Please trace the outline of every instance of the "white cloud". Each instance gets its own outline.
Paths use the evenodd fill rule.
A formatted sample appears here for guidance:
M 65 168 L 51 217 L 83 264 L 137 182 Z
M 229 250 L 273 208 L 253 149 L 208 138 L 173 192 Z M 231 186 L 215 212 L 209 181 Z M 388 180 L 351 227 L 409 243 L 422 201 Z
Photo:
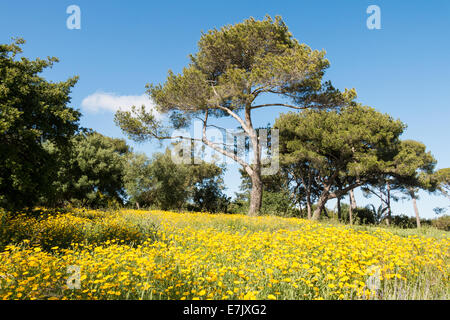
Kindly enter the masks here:
M 118 95 L 113 93 L 97 92 L 90 95 L 83 99 L 81 104 L 82 108 L 88 111 L 93 112 L 106 111 L 111 112 L 115 112 L 119 110 L 126 111 L 131 110 L 131 106 L 141 107 L 143 104 L 146 108 L 147 111 L 152 110 L 156 115 L 155 106 L 154 104 L 146 94 L 138 96 L 132 95 Z

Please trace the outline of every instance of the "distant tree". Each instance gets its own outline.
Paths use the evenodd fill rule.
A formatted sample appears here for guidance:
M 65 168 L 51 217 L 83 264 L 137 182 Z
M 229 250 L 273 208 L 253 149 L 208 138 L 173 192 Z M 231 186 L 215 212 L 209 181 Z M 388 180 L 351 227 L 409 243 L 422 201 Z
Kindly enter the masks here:
M 142 204 L 147 205 L 145 196 L 151 187 L 152 183 L 151 176 L 151 160 L 143 153 L 131 153 L 127 158 L 124 170 L 124 185 L 128 198 L 128 202 L 136 205 L 136 209 L 140 209 Z
M 282 190 L 274 192 L 272 191 L 264 192 L 263 196 L 261 213 L 263 214 L 281 216 L 289 217 L 294 216 L 299 216 L 301 212 L 298 208 L 295 208 L 294 203 L 291 198 L 289 192 L 286 190 Z
M 435 187 L 433 184 L 432 176 L 436 163 L 435 159 L 430 152 L 426 152 L 426 146 L 418 141 L 410 140 L 404 140 L 406 141 L 401 141 L 399 153 L 395 156 L 394 163 L 395 168 L 393 174 L 395 178 L 395 187 L 399 189 L 410 197 L 412 201 L 415 214 L 417 227 L 420 228 L 420 217 L 417 205 L 417 201 L 418 197 L 417 193 L 419 189 L 431 191 L 434 191 Z
M 450 168 L 445 168 L 437 170 L 431 177 L 431 184 L 435 187 L 437 192 L 441 193 L 449 199 L 450 199 Z M 436 214 L 440 214 L 445 213 L 448 209 L 449 208 L 441 207 L 437 207 L 433 209 Z M 446 216 L 447 221 L 448 223 L 449 218 L 450 217 Z
M 405 125 L 398 120 L 394 120 L 389 116 L 378 112 L 371 108 L 357 105 L 335 110 L 307 110 L 300 113 L 289 113 L 281 115 L 276 121 L 274 127 L 280 129 L 280 153 L 282 161 L 314 170 L 314 178 L 319 185 L 321 190 L 316 209 L 313 211 L 312 219 L 318 219 L 328 200 L 333 198 L 342 197 L 350 191 L 369 182 L 374 180 L 393 158 L 398 144 L 398 137 L 403 131 Z
M 420 227 L 420 218 L 417 205 L 417 193 L 419 189 L 432 191 L 436 188 L 433 182 L 433 172 L 436 161 L 429 151 L 427 153 L 425 145 L 417 141 L 411 140 L 405 140 L 400 142 L 398 151 L 393 160 L 389 165 L 385 167 L 385 171 L 379 175 L 379 177 L 372 187 L 365 186 L 364 191 L 375 195 L 380 199 L 387 209 L 387 222 L 390 223 L 392 217 L 390 203 L 391 199 L 397 200 L 399 198 L 392 193 L 396 191 L 407 195 L 412 201 L 415 214 L 417 227 Z
M 362 187 L 363 194 L 366 198 L 370 198 L 373 194 L 381 201 L 382 205 L 386 210 L 386 218 L 385 220 L 388 225 L 391 223 L 392 217 L 392 210 L 391 205 L 392 201 L 397 201 L 401 198 L 392 190 L 392 186 L 393 180 L 389 179 L 387 174 L 381 172 L 377 179 L 369 184 Z
M 250 200 L 249 215 L 257 215 L 261 207 L 262 199 L 262 183 L 261 141 L 253 124 L 252 116 L 254 110 L 269 107 L 285 107 L 300 110 L 321 106 L 330 108 L 345 105 L 354 98 L 354 90 L 340 92 L 329 83 L 321 84 L 324 71 L 330 64 L 324 57 L 325 52 L 312 50 L 304 44 L 300 44 L 292 35 L 280 17 L 273 19 L 268 17 L 260 22 L 252 18 L 238 24 L 225 26 L 219 30 L 215 29 L 202 34 L 196 54 L 190 56 L 192 62 L 177 75 L 170 71 L 166 81 L 163 85 L 147 85 L 148 93 L 156 104 L 158 112 L 168 115 L 172 125 L 166 127 L 151 113 L 142 108 L 133 108 L 131 112 L 119 111 L 116 115 L 116 122 L 130 138 L 139 141 L 150 139 L 191 139 L 191 137 L 175 136 L 170 135 L 171 130 L 189 126 L 193 118 L 203 121 L 203 136 L 199 141 L 240 164 L 250 177 L 252 185 Z M 206 135 L 206 130 L 211 124 L 211 118 L 231 117 L 249 138 L 254 163 L 247 162 L 237 155 L 231 147 L 209 140 Z M 292 103 L 279 100 L 262 104 L 255 103 L 261 96 L 290 99 Z
M 62 149 L 68 146 L 69 139 L 77 132 L 80 113 L 76 110 L 67 106 L 70 102 L 70 96 L 71 88 L 77 83 L 77 77 L 71 78 L 64 82 L 50 82 L 38 75 L 59 60 L 54 58 L 30 60 L 24 57 L 18 58 L 22 51 L 21 45 L 26 41 L 19 39 L 11 44 L 0 44 L 0 206 L 11 210 L 34 206 L 41 196 L 49 195 L 56 159 L 43 148 L 43 143 L 49 141 Z
M 213 176 L 195 184 L 192 197 L 193 204 L 193 209 L 197 211 L 204 211 L 212 213 L 219 212 L 227 213 L 230 202 L 230 198 L 226 196 L 223 192 L 224 187 L 223 184 L 223 180 L 221 176 Z
M 124 173 L 124 186 L 130 202 L 136 205 L 137 209 L 140 209 L 141 205 L 149 205 L 148 200 L 146 197 L 152 186 L 152 179 L 151 161 L 145 154 L 141 153 L 132 153 L 128 158 L 125 166 Z
M 450 168 L 445 168 L 438 170 L 434 173 L 432 178 L 437 187 L 437 191 L 438 190 L 443 194 L 450 199 Z
M 60 160 L 60 164 L 57 176 L 54 180 L 53 185 L 55 190 L 53 199 L 46 200 L 57 204 L 65 201 L 70 202 L 76 202 L 82 206 L 108 206 L 108 201 L 112 201 L 118 204 L 122 204 L 125 195 L 124 186 L 124 174 L 126 161 L 131 151 L 125 140 L 107 137 L 95 132 L 77 134 L 71 141 L 72 147 L 69 154 L 56 148 L 51 144 L 46 145 L 47 150 L 53 154 L 57 154 Z
M 365 207 L 370 210 L 371 210 L 375 224 L 380 224 L 386 216 L 387 207 L 383 206 L 383 204 L 381 204 L 377 210 L 373 204 L 370 204 Z
M 450 231 L 450 215 L 444 215 L 440 217 L 432 220 L 432 226 L 433 226 L 438 229 L 448 231 Z
M 144 155 L 133 156 L 128 162 L 128 166 L 126 170 L 125 183 L 127 192 L 133 202 L 138 206 L 154 206 L 164 210 L 168 210 L 173 209 L 178 210 L 186 208 L 189 201 L 196 197 L 197 203 L 201 210 L 207 208 L 212 211 L 216 210 L 211 208 L 213 203 L 205 203 L 204 201 L 217 197 L 215 200 L 220 201 L 222 187 L 221 180 L 223 169 L 212 163 L 208 163 L 203 161 L 194 161 L 199 164 L 179 164 L 174 162 L 172 156 L 172 151 L 167 148 L 165 153 L 155 153 L 150 161 Z M 214 191 L 214 195 L 208 193 Z
M 447 210 L 446 208 L 440 207 L 437 207 L 433 208 L 433 210 L 437 216 L 438 215 L 445 213 Z

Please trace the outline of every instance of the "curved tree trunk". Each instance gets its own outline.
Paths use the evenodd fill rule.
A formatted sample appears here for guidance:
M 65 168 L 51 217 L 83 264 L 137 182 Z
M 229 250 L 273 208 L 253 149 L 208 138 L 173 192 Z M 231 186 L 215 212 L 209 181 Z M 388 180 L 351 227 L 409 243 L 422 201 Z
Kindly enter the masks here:
M 317 206 L 312 216 L 312 220 L 318 220 L 323 209 L 328 199 L 328 190 L 327 192 L 322 194 L 319 199 Z
M 331 182 L 327 185 L 326 185 L 319 198 L 317 205 L 317 207 L 314 211 L 312 218 L 312 220 L 318 220 L 323 209 L 326 203 L 329 199 L 329 191 L 331 187 Z M 330 180 L 333 181 L 333 179 Z

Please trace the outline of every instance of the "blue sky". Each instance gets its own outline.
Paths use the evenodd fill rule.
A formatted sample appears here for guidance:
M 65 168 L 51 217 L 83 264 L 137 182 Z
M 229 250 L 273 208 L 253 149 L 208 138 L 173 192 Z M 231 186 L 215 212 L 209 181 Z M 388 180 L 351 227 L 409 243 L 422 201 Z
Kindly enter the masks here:
M 23 37 L 27 42 L 24 48 L 26 57 L 57 56 L 61 62 L 44 74 L 49 80 L 59 81 L 78 74 L 81 79 L 72 92 L 72 106 L 83 111 L 81 124 L 113 137 L 124 137 L 113 121 L 113 111 L 104 108 L 95 111 L 91 101 L 90 108 L 81 104 L 85 98 L 96 93 L 108 93 L 116 97 L 144 95 L 146 83 L 163 82 L 169 69 L 178 72 L 188 63 L 188 54 L 194 53 L 201 31 L 239 22 L 249 17 L 263 18 L 265 14 L 282 16 L 295 38 L 315 49 L 325 49 L 331 65 L 325 76 L 341 89 L 355 87 L 359 101 L 400 119 L 409 126 L 402 138 L 418 140 L 426 144 L 438 161 L 438 168 L 450 167 L 449 131 L 450 107 L 450 43 L 447 32 L 450 28 L 450 0 L 418 1 L 366 1 L 362 0 L 344 1 L 233 1 L 91 1 L 28 1 L 0 1 L 0 43 L 8 43 L 12 37 Z M 448 206 L 448 199 L 422 193 L 418 204 L 422 217 L 434 217 L 433 208 Z M 73 3 L 81 8 L 81 30 L 68 30 L 66 8 Z M 366 26 L 368 5 L 378 5 L 381 10 L 381 30 L 369 30 Z M 237 191 L 240 181 L 236 166 L 230 166 L 225 178 L 230 196 Z M 281 109 L 256 112 L 256 125 L 265 125 L 277 116 Z M 394 213 L 412 215 L 412 204 L 406 201 L 393 204 Z M 140 145 L 130 142 L 135 149 L 150 154 L 159 150 L 154 142 Z M 366 200 L 357 192 L 358 205 L 374 202 L 378 206 L 376 199 Z

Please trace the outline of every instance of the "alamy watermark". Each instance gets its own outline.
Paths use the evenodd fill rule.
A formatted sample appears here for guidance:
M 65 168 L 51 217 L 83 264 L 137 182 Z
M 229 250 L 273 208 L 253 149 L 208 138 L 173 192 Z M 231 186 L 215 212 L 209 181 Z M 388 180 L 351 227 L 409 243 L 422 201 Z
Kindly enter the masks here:
M 77 29 L 77 30 L 81 29 L 81 10 L 79 6 L 77 5 L 71 5 L 67 7 L 66 12 L 66 13 L 70 15 L 67 19 L 66 21 L 66 25 L 69 30 Z
M 366 282 L 366 285 L 369 290 L 374 294 L 374 296 L 378 295 L 378 293 L 381 287 L 381 279 L 380 281 L 381 273 L 381 269 L 379 266 L 373 265 L 367 269 L 369 276 Z
M 66 282 L 68 288 L 71 289 L 81 289 L 81 270 L 80 266 L 75 265 L 71 265 L 67 267 L 67 272 L 69 276 Z
M 72 4 L 67 7 L 66 12 L 69 16 L 66 21 L 66 25 L 69 30 L 75 30 L 73 29 L 80 30 L 81 28 L 81 10 L 79 6 Z M 381 8 L 377 5 L 369 5 L 366 10 L 366 13 L 369 15 L 366 21 L 366 25 L 369 30 L 377 29 L 377 30 L 381 29 Z
M 172 150 L 172 160 L 178 164 L 198 164 L 204 161 L 213 162 L 217 165 L 225 165 L 238 162 L 238 163 L 255 164 L 254 147 L 249 136 L 243 130 L 229 129 L 220 129 L 213 127 L 208 128 L 203 134 L 203 123 L 200 121 L 194 121 L 193 128 L 193 135 L 186 130 L 175 130 L 172 135 L 174 137 L 184 137 L 175 146 Z M 279 129 L 257 129 L 257 135 L 262 175 L 275 175 L 279 170 Z M 205 140 L 209 141 L 209 145 L 205 144 Z
M 371 5 L 367 7 L 366 12 L 366 13 L 371 15 L 366 19 L 366 25 L 369 30 L 372 30 L 377 29 L 377 30 L 381 29 L 381 10 L 379 6 L 375 5 Z

